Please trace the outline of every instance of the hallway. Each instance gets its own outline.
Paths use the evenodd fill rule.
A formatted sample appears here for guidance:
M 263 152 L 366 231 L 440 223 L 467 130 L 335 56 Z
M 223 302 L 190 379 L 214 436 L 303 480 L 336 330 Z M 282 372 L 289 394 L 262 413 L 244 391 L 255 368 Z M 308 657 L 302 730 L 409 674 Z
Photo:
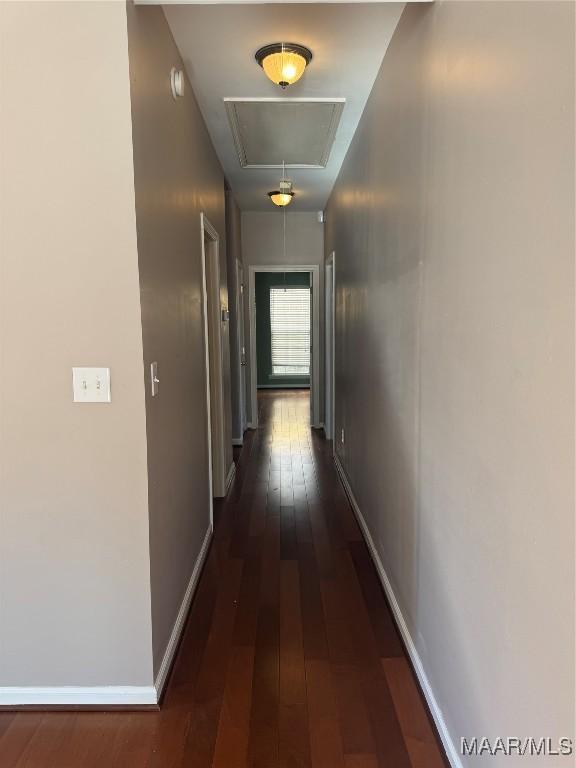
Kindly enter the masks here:
M 533 759 L 547 768 L 573 765 L 576 754 L 576 486 L 575 103 L 576 0 L 341 0 L 127 0 L 123 2 L 0 0 L 0 756 L 0 768 L 462 768 L 522 768 Z
M 236 480 L 227 498 L 217 505 L 214 537 L 160 713 L 0 713 L 0 768 L 89 768 L 99 766 L 123 768 L 242 768 L 312 767 L 317 768 L 438 768 L 445 765 L 367 550 L 333 466 L 329 443 L 309 427 L 309 391 L 277 391 L 259 392 L 260 430 L 249 433 L 239 454 Z

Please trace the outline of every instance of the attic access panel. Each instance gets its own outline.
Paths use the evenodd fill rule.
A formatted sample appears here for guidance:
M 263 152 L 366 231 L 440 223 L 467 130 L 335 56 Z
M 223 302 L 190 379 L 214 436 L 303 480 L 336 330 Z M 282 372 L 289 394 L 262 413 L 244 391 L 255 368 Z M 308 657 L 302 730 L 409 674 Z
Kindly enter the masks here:
M 224 99 L 241 166 L 247 168 L 281 168 L 283 159 L 289 168 L 322 168 L 326 167 L 346 99 L 283 99 Z

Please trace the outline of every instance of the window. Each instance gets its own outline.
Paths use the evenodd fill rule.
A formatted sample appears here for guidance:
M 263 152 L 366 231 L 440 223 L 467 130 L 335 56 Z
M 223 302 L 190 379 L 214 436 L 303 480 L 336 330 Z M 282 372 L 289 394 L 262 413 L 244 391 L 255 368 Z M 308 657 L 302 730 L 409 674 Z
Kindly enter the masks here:
M 272 360 L 272 375 L 281 376 L 310 376 L 310 288 L 280 287 L 270 289 L 271 350 Z

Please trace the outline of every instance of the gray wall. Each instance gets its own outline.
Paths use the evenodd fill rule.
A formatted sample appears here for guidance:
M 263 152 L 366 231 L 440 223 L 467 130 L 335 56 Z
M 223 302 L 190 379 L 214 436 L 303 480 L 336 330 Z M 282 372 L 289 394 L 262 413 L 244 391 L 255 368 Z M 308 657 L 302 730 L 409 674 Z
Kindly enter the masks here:
M 174 101 L 170 91 L 170 69 L 184 68 L 161 8 L 128 5 L 128 17 L 136 202 L 146 397 L 146 423 L 148 448 L 149 503 L 153 650 L 156 675 L 209 523 L 208 454 L 206 424 L 206 391 L 203 337 L 200 213 L 204 212 L 220 235 L 221 304 L 227 306 L 224 178 L 188 81 L 184 98 Z M 225 383 L 227 466 L 232 462 L 229 365 L 225 365 Z M 151 361 L 158 361 L 160 388 L 158 396 L 151 398 L 148 372 Z M 223 354 L 229 355 L 226 325 Z
M 286 213 L 286 257 L 284 257 L 283 214 L 279 209 L 269 212 L 242 212 L 242 245 L 246 284 L 248 284 L 248 271 L 250 265 L 286 265 L 290 266 L 307 265 L 319 265 L 320 301 L 320 407 L 322 417 L 324 399 L 323 395 L 324 381 L 323 367 L 324 329 L 324 225 L 319 223 L 315 212 Z M 250 340 L 250 325 L 248 315 L 248 301 L 245 301 L 245 320 L 247 355 L 246 375 L 248 393 L 250 389 L 250 362 L 249 358 Z M 247 399 L 247 408 L 250 419 L 250 398 Z
M 336 250 L 336 436 L 345 428 L 345 443 L 336 447 L 394 590 L 433 691 L 457 748 L 460 736 L 573 735 L 574 705 L 574 4 L 561 2 L 438 2 L 429 7 L 406 6 L 328 206 L 326 253 Z M 518 765 L 526 760 L 493 759 L 494 765 Z
M 0 348 L 0 686 L 150 685 L 152 680 L 144 395 L 132 161 L 126 11 L 120 3 L 0 3 L 0 100 L 3 106 L 0 139 L 1 220 L 0 225 Z M 72 402 L 72 366 L 110 366 L 113 401 L 109 404 L 80 404 Z

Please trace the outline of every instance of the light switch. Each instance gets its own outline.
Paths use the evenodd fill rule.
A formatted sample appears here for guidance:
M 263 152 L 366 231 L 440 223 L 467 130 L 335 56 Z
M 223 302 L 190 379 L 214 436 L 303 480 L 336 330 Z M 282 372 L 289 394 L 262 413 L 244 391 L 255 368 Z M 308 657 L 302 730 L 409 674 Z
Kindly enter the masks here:
M 73 396 L 74 402 L 105 402 L 107 403 L 111 401 L 110 383 L 110 368 L 104 368 L 86 367 L 78 368 L 73 369 Z
M 159 390 L 158 366 L 157 362 L 152 362 L 150 368 L 151 392 L 152 398 L 158 394 Z

